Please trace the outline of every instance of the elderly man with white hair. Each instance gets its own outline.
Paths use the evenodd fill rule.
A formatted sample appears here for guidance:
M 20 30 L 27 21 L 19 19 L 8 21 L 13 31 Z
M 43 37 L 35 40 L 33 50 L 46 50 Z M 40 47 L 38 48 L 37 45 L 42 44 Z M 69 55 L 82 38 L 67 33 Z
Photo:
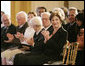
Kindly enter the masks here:
M 15 35 L 9 34 L 8 38 L 9 38 L 8 42 L 13 42 L 15 44 L 21 44 L 19 39 L 22 33 L 23 34 L 24 34 L 27 27 L 28 27 L 27 18 L 27 14 L 23 11 L 20 12 L 16 14 L 16 19 L 18 23 L 18 25 L 16 29 L 16 34 Z
M 68 39 L 70 43 L 72 42 L 76 42 L 77 38 L 77 28 L 76 19 L 75 18 L 78 13 L 77 8 L 73 7 L 70 7 L 68 12 L 68 16 L 69 22 L 70 23 L 66 24 L 66 29 L 68 32 Z
M 6 49 L 13 45 L 14 44 L 7 44 L 6 41 L 9 40 L 7 36 L 9 35 L 7 34 L 15 34 L 16 32 L 16 28 L 12 23 L 11 25 L 11 20 L 9 16 L 6 14 L 4 14 L 1 19 L 1 21 L 2 21 L 4 25 L 1 29 L 1 49 L 5 50 Z
M 45 30 L 50 32 L 50 36 L 52 34 L 53 30 L 53 28 L 49 18 L 51 14 L 49 12 L 45 12 L 41 14 L 42 22 Z
M 17 12 L 16 19 L 18 23 L 17 32 L 23 33 L 24 35 L 25 30 L 28 26 L 27 21 L 27 14 L 23 11 L 22 11 L 18 13 Z

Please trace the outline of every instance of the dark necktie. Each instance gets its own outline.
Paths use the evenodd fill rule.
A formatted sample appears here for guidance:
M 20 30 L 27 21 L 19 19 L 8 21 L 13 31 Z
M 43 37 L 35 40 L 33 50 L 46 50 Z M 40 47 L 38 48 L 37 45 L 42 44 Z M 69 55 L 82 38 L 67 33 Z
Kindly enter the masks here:
M 4 32 L 7 33 L 8 27 L 5 27 Z

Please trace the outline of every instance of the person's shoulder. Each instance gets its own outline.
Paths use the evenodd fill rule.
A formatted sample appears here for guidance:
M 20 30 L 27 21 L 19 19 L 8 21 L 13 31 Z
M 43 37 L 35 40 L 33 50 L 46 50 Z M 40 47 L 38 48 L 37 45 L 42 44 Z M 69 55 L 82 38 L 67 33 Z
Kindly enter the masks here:
M 4 27 L 1 27 L 2 30 L 5 26 L 2 26 Z
M 53 26 L 51 24 L 50 29 L 53 30 Z
M 2 28 L 1 26 L 1 31 L 4 30 L 4 25 Z
M 66 26 L 69 26 L 70 24 L 71 23 L 67 23 Z
M 62 26 L 61 29 L 62 33 L 67 33 L 67 29 L 66 31 Z
M 15 28 L 17 27 L 13 24 L 12 24 L 8 27 L 11 28 Z
M 28 26 L 28 24 L 29 23 L 25 22 L 24 26 Z

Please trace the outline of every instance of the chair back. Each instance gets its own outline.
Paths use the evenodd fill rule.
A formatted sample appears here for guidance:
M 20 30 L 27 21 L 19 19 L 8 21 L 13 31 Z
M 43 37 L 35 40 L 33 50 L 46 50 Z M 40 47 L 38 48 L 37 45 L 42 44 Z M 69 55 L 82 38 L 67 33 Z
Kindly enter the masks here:
M 77 42 L 69 43 L 69 42 L 68 40 L 64 47 L 63 54 L 63 64 L 70 65 L 75 65 L 76 55 L 77 57 L 78 44 Z

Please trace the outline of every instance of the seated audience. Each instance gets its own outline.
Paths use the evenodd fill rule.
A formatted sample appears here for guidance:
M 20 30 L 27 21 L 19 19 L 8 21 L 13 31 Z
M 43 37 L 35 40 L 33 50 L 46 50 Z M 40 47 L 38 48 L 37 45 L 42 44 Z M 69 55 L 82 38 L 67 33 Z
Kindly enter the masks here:
M 20 11 L 22 12 L 17 13 L 16 17 L 18 24 L 18 26 L 16 28 L 16 34 L 14 35 L 10 34 L 10 36 L 8 42 L 12 42 L 17 45 L 21 45 L 20 40 L 19 40 L 21 32 L 23 34 L 24 34 L 27 27 L 28 27 L 27 19 L 27 15 L 24 11 Z
M 43 65 L 44 63 L 48 63 L 48 61 L 62 61 L 63 59 L 63 54 L 62 56 L 63 50 L 63 48 L 67 41 L 68 39 L 68 46 L 71 46 L 69 45 L 75 42 L 78 43 L 78 49 L 76 58 L 75 65 L 83 65 L 84 63 L 84 10 L 81 11 L 74 7 L 71 7 L 68 9 L 64 7 L 60 8 L 55 8 L 50 12 L 52 13 L 47 12 L 47 9 L 44 7 L 37 7 L 36 12 L 37 13 L 31 12 L 30 12 L 27 14 L 23 11 L 18 12 L 16 15 L 16 19 L 18 23 L 18 26 L 14 26 L 11 22 L 11 20 L 9 16 L 2 11 L 1 12 L 1 64 L 4 65 Z
M 36 51 L 37 53 L 40 53 L 42 51 L 42 44 L 44 40 L 44 37 L 42 36 L 41 32 L 43 30 L 43 25 L 42 25 L 42 22 L 40 17 L 35 17 L 31 20 L 32 21 L 31 27 L 30 28 L 32 29 L 31 27 L 33 26 L 34 29 L 36 33 L 34 34 L 34 38 L 32 38 L 33 37 L 33 35 L 31 35 L 32 33 L 30 32 L 28 33 L 27 42 L 28 44 L 33 45 L 34 44 L 34 47 L 32 48 L 32 47 L 28 47 L 27 49 L 30 50 L 31 49 L 32 52 L 35 52 Z M 23 53 L 23 51 L 22 51 L 23 49 L 14 49 L 14 50 L 10 51 L 7 50 L 7 51 L 3 52 L 1 55 L 3 57 L 7 58 L 9 61 L 11 58 L 13 58 L 14 55 L 18 54 L 18 53 Z M 28 39 L 30 39 L 30 41 Z M 6 53 L 7 55 L 5 55 Z M 12 59 L 11 61 L 13 61 Z M 31 30 L 31 31 L 33 31 Z M 33 32 L 34 33 L 34 32 Z M 29 38 L 28 37 L 29 37 Z M 27 44 L 26 44 L 27 45 Z M 15 51 L 16 51 L 16 52 Z
M 8 36 L 9 40 L 5 42 L 10 43 L 11 41 L 14 45 L 15 43 L 15 46 L 11 48 L 10 48 L 7 50 L 1 53 L 2 60 L 3 60 L 5 57 L 7 61 L 6 62 L 9 62 L 9 60 L 13 61 L 11 59 L 14 55 L 18 53 L 22 53 L 23 51 L 28 49 L 29 47 L 27 46 L 29 45 L 23 42 L 21 42 L 20 38 L 23 36 L 20 36 L 24 34 L 26 29 L 27 29 L 28 26 L 27 21 L 27 14 L 25 12 L 21 11 L 22 12 L 17 13 L 16 17 L 18 22 L 18 25 L 15 31 L 17 31 L 17 34 L 13 35 L 14 34 L 8 34 Z M 2 63 L 3 65 L 4 61 L 2 61 Z M 31 37 L 32 37 L 32 36 L 31 35 Z M 25 44 L 22 44 L 23 43 Z M 18 50 L 18 48 L 19 48 L 19 49 Z M 5 63 L 5 64 L 6 64 L 7 63 Z
M 33 25 L 34 23 L 33 27 L 36 33 L 35 32 L 34 38 L 35 45 L 33 50 L 35 50 L 30 52 L 32 53 L 22 54 L 17 54 L 14 59 L 14 65 L 40 65 L 44 64 L 44 63 L 49 61 L 50 60 L 61 60 L 62 58 L 61 54 L 63 50 L 63 47 L 66 42 L 67 38 L 67 31 L 63 28 L 61 24 L 62 24 L 62 20 L 63 20 L 61 16 L 60 15 L 62 14 L 58 13 L 56 14 L 52 14 L 50 18 L 50 19 L 52 23 L 52 25 L 54 29 L 53 33 L 49 36 L 49 31 L 44 30 L 43 29 L 42 34 L 41 33 L 42 28 L 40 31 L 39 28 L 37 29 L 35 28 L 40 26 L 38 25 L 40 24 L 35 25 L 35 21 L 38 21 L 36 20 L 37 18 L 36 17 L 32 19 Z M 38 37 L 35 37 L 40 33 L 41 34 L 42 37 L 38 39 Z M 42 42 L 41 41 L 42 38 L 46 38 L 44 39 L 44 43 Z M 39 19 L 39 23 L 42 23 L 41 19 L 40 21 Z M 37 41 L 36 43 L 35 41 L 36 39 Z M 37 31 L 38 29 L 39 31 Z M 43 33 L 43 37 L 42 35 Z M 21 60 L 22 59 L 24 60 Z

